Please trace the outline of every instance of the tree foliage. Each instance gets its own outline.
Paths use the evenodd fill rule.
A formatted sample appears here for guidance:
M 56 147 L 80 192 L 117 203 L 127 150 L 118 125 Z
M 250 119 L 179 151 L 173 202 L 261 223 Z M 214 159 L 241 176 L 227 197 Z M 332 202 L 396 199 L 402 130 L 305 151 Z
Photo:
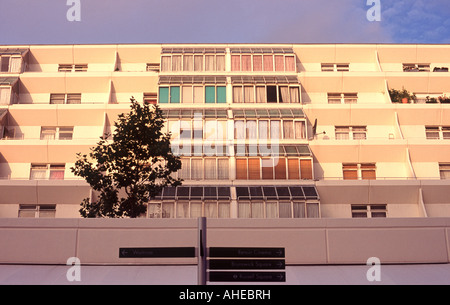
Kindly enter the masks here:
M 118 120 L 114 123 L 115 129 L 112 136 L 112 140 L 107 140 L 111 135 L 104 135 L 95 147 L 91 148 L 89 155 L 78 153 L 75 166 L 70 169 L 76 175 L 84 178 L 94 191 L 98 194 L 98 198 L 92 202 L 89 198 L 85 198 L 81 204 L 80 214 L 84 217 L 129 217 L 134 218 L 146 212 L 148 202 L 151 197 L 157 195 L 166 186 L 176 186 L 181 184 L 181 179 L 175 179 L 170 175 L 181 168 L 180 158 L 172 153 L 170 145 L 170 134 L 164 134 L 161 130 L 164 124 L 162 112 L 157 105 L 139 104 L 135 99 L 131 98 L 130 112 L 118 115 Z

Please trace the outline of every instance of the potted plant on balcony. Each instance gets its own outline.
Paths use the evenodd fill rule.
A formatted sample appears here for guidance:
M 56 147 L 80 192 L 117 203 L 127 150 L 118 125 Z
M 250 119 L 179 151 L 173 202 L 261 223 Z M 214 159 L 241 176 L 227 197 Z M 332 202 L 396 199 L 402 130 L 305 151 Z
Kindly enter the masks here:
M 450 103 L 450 98 L 448 97 L 444 94 L 443 96 L 439 96 L 438 99 L 440 103 Z
M 431 99 L 428 95 L 426 98 L 426 103 L 438 103 L 438 100 L 437 99 L 433 97 Z
M 403 88 L 402 90 L 390 89 L 389 88 L 389 92 L 392 103 L 409 103 L 416 100 L 416 98 L 415 94 L 413 94 L 409 93 L 406 89 Z

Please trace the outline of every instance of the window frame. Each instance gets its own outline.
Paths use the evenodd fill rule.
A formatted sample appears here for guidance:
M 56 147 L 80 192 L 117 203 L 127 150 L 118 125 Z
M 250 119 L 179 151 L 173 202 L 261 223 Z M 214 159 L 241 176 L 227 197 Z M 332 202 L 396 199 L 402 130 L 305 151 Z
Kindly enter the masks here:
M 30 173 L 29 180 L 64 180 L 65 178 L 65 164 L 61 163 L 50 164 L 38 163 L 32 163 L 30 166 Z M 33 174 L 33 172 L 43 172 L 44 174 L 42 178 L 35 178 Z M 55 172 L 59 172 L 63 174 L 61 178 L 52 178 L 52 174 L 57 173 Z
M 427 140 L 450 140 L 450 126 L 425 126 L 425 136 Z M 430 135 L 435 134 L 437 135 L 434 137 Z
M 328 92 L 327 94 L 327 98 L 328 104 L 357 104 L 358 102 L 358 93 L 356 92 L 336 93 L 338 92 Z M 329 101 L 334 101 L 332 102 Z
M 18 213 L 18 218 L 55 218 L 56 214 L 56 204 L 19 204 Z M 21 214 L 26 214 L 26 212 L 31 212 L 35 214 L 32 216 L 24 216 L 26 215 L 21 216 Z M 44 216 L 41 214 L 50 215 L 52 216 Z
M 342 166 L 343 180 L 376 180 L 377 178 L 376 171 L 377 167 L 375 162 L 364 162 L 362 163 L 342 163 Z M 353 175 L 347 176 L 346 173 L 353 173 Z M 367 178 L 366 174 L 370 174 L 370 178 Z M 373 177 L 372 179 L 372 175 L 373 173 Z
M 388 213 L 387 204 L 351 204 L 351 218 L 386 218 L 388 217 Z M 382 216 L 378 215 L 377 214 L 382 214 L 380 215 Z M 384 214 L 384 216 L 381 215 Z

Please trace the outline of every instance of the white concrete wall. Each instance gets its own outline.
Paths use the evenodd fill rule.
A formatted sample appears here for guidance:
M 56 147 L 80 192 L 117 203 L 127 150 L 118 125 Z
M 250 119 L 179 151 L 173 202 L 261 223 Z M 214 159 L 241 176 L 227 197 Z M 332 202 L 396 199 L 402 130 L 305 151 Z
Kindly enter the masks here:
M 367 259 L 374 256 L 379 258 L 382 263 L 449 263 L 450 259 L 448 255 L 450 222 L 450 218 L 418 219 L 345 219 L 243 220 L 208 220 L 207 247 L 285 247 L 287 264 L 366 264 Z M 119 258 L 119 247 L 197 247 L 197 220 L 115 219 L 0 219 L 0 243 L 2 247 L 0 254 L 0 263 L 55 264 L 66 264 L 68 257 L 78 257 L 83 264 L 196 264 L 196 258 Z

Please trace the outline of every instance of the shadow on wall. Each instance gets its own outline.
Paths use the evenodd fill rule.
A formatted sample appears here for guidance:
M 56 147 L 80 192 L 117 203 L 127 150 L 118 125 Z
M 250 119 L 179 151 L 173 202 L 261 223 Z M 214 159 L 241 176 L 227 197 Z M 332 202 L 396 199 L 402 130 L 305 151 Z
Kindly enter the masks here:
M 4 157 L 0 151 L 0 180 L 9 179 L 9 178 L 11 175 L 11 169 L 8 162 Z

